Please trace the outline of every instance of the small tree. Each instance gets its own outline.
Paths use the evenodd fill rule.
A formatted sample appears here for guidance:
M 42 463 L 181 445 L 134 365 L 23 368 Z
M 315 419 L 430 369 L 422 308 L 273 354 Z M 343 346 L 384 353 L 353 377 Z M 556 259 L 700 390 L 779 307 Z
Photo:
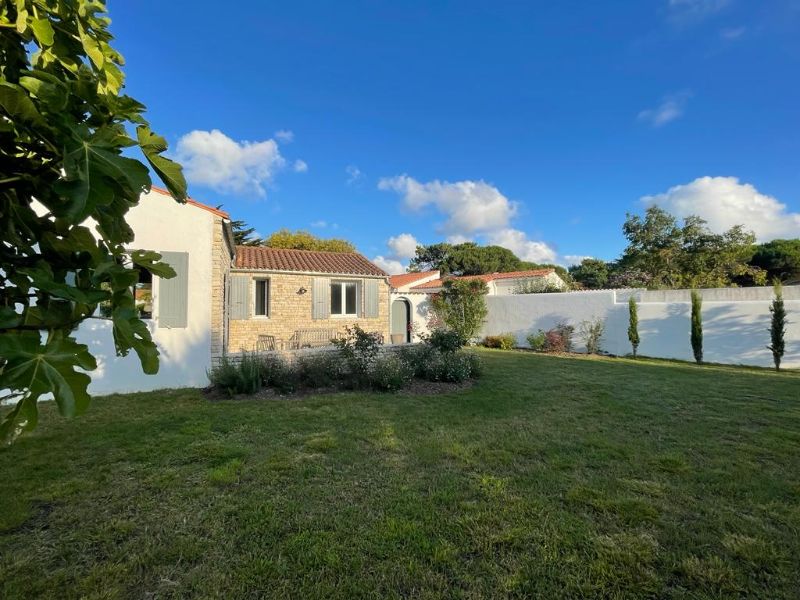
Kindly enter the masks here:
M 695 359 L 698 364 L 703 362 L 703 342 L 702 319 L 701 311 L 702 307 L 702 297 L 696 290 L 692 290 L 691 295 L 691 343 Z
M 600 342 L 605 330 L 605 321 L 599 318 L 595 318 L 591 320 L 582 321 L 579 328 L 579 334 L 584 342 L 588 354 L 598 354 L 601 350 Z
M 488 291 L 485 282 L 479 279 L 456 279 L 445 281 L 442 291 L 431 298 L 431 306 L 436 318 L 448 328 L 458 333 L 466 340 L 473 339 L 479 332 L 486 318 L 488 312 L 484 298 Z
M 640 338 L 638 330 L 638 313 L 637 304 L 634 296 L 631 295 L 628 302 L 629 308 L 629 315 L 628 338 L 632 346 L 632 351 L 634 358 L 637 356 L 637 352 L 640 341 Z
M 785 339 L 784 339 L 787 323 L 781 284 L 777 278 L 774 283 L 774 289 L 775 297 L 772 302 L 770 307 L 771 317 L 771 325 L 770 329 L 771 339 L 771 345 L 767 347 L 772 353 L 776 371 L 780 369 L 781 360 L 785 352 Z
M 83 320 L 93 318 L 101 303 L 111 322 L 116 355 L 123 356 L 135 350 L 145 373 L 157 373 L 159 353 L 147 325 L 141 320 L 132 290 L 143 271 L 164 278 L 176 275 L 156 252 L 130 249 L 135 234 L 126 222 L 127 213 L 151 187 L 150 170 L 160 178 L 177 201 L 184 201 L 187 187 L 180 167 L 165 156 L 166 140 L 153 132 L 144 118 L 145 106 L 123 93 L 122 57 L 113 47 L 104 2 L 96 0 L 19 0 L 0 3 L 0 231 L 0 407 L 11 403 L 0 424 L 0 441 L 6 441 L 37 425 L 39 398 L 51 393 L 60 412 L 69 417 L 87 409 L 89 375 L 98 365 L 90 347 L 77 341 L 74 331 Z M 130 156 L 135 147 L 150 166 Z

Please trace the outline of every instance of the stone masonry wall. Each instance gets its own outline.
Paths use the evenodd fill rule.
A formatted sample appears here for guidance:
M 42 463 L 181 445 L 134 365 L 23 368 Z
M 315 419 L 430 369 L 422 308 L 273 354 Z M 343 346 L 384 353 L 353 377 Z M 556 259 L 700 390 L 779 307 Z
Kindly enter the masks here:
M 379 288 L 378 318 L 331 317 L 327 319 L 312 319 L 313 275 L 303 274 L 278 274 L 266 273 L 236 273 L 250 275 L 250 318 L 245 320 L 230 320 L 228 352 L 253 351 L 259 335 L 274 335 L 277 339 L 287 342 L 297 329 L 334 329 L 341 333 L 345 327 L 357 324 L 365 330 L 383 334 L 385 342 L 389 343 L 389 285 L 384 279 L 379 280 Z M 270 317 L 254 316 L 254 278 L 270 278 Z M 364 281 L 358 277 L 334 277 L 333 279 L 344 281 Z M 358 314 L 363 314 L 364 293 L 359 296 L 361 306 Z M 297 293 L 301 288 L 308 290 L 303 294 Z
M 225 310 L 225 282 L 232 265 L 232 260 L 230 250 L 224 234 L 224 223 L 221 217 L 215 215 L 214 220 L 212 240 L 212 270 L 211 299 L 211 331 L 210 340 L 212 361 L 223 354 L 224 348 Z

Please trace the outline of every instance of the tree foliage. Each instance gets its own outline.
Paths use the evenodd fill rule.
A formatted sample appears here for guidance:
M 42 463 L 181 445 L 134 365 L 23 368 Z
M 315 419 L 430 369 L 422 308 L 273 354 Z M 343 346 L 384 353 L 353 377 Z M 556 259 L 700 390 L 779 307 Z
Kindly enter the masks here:
M 750 261 L 750 265 L 764 270 L 770 280 L 778 280 L 785 283 L 800 282 L 800 238 L 795 239 L 778 239 L 755 246 L 753 256 Z
M 586 289 L 598 289 L 605 288 L 608 282 L 611 268 L 608 263 L 602 260 L 591 258 L 587 258 L 582 261 L 580 265 L 574 265 L 569 268 L 569 273 L 573 280 L 582 287 Z
M 254 227 L 249 227 L 244 220 L 231 220 L 231 226 L 235 245 L 252 246 L 259 246 L 263 245 L 264 241 L 256 235 L 255 236 L 256 231 Z
M 473 242 L 467 242 L 459 244 L 439 243 L 426 246 L 417 246 L 415 257 L 410 262 L 408 270 L 414 272 L 438 270 L 444 275 L 476 275 L 548 268 L 553 268 L 566 283 L 571 282 L 571 278 L 567 270 L 563 266 L 551 264 L 539 264 L 521 260 L 509 249 L 497 245 L 481 246 Z
M 456 332 L 465 340 L 473 339 L 479 332 L 486 318 L 488 311 L 485 300 L 488 289 L 485 283 L 479 279 L 458 279 L 444 281 L 442 291 L 432 296 L 431 301 L 431 306 L 437 320 L 449 329 Z
M 632 347 L 632 353 L 635 359 L 637 355 L 640 338 L 638 328 L 638 309 L 635 297 L 631 295 L 628 302 L 629 308 L 629 324 L 627 334 Z
M 93 315 L 101 301 L 108 307 L 117 355 L 135 350 L 146 374 L 158 371 L 158 351 L 136 309 L 132 289 L 142 270 L 165 278 L 175 274 L 156 252 L 126 250 L 134 235 L 125 220 L 126 214 L 152 185 L 147 165 L 126 155 L 136 147 L 178 201 L 186 198 L 186 186 L 180 166 L 165 157 L 166 140 L 152 132 L 143 114 L 146 107 L 123 93 L 122 57 L 112 48 L 104 2 L 96 0 L 19 0 L 0 3 L 0 235 L 0 389 L 15 403 L 0 425 L 0 438 L 7 440 L 37 424 L 37 400 L 51 392 L 62 414 L 70 416 L 84 411 L 89 402 L 87 387 L 96 362 L 88 347 L 76 341 L 73 334 L 79 323 Z
M 344 239 L 334 238 L 324 239 L 302 230 L 292 231 L 288 229 L 282 229 L 275 232 L 263 240 L 263 245 L 276 248 L 322 251 L 342 253 L 356 252 L 355 246 L 350 242 Z
M 691 294 L 691 324 L 690 339 L 694 357 L 698 364 L 703 363 L 703 336 L 702 313 L 702 297 L 698 291 L 692 289 Z
M 629 243 L 619 263 L 621 269 L 636 269 L 648 275 L 650 279 L 649 287 L 660 288 L 723 287 L 732 285 L 742 280 L 761 285 L 766 281 L 766 273 L 748 263 L 753 253 L 754 233 L 745 231 L 744 226 L 738 225 L 721 234 L 715 234 L 709 230 L 705 221 L 698 216 L 688 216 L 680 226 L 675 217 L 657 206 L 650 206 L 643 217 L 629 214 L 623 226 L 623 232 Z
M 781 282 L 776 280 L 774 284 L 774 291 L 775 297 L 772 302 L 770 307 L 771 317 L 771 325 L 770 329 L 771 343 L 768 348 L 772 353 L 776 370 L 780 370 L 781 361 L 785 351 L 785 335 L 787 323 L 787 316 L 784 304 Z

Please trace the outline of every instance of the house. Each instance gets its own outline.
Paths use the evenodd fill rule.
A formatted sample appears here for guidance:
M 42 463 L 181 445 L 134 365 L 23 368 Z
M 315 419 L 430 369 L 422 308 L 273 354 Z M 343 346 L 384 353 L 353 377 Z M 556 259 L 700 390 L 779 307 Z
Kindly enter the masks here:
M 224 283 L 233 261 L 235 251 L 229 214 L 191 199 L 183 204 L 175 202 L 166 190 L 153 187 L 128 214 L 126 220 L 136 235 L 130 249 L 154 250 L 161 253 L 163 261 L 169 263 L 176 272 L 175 278 L 165 279 L 144 275 L 134 289 L 137 307 L 160 351 L 160 366 L 157 375 L 144 376 L 137 355 L 132 351 L 125 357 L 116 357 L 110 320 L 89 319 L 81 323 L 76 333 L 78 341 L 87 344 L 98 360 L 98 368 L 92 372 L 91 392 L 95 394 L 140 391 L 183 386 L 207 386 L 206 370 L 212 365 L 212 357 L 222 353 L 225 345 Z
M 357 324 L 365 330 L 379 333 L 388 342 L 389 330 L 389 287 L 387 274 L 360 254 L 239 246 L 229 280 L 228 351 L 281 348 L 286 349 L 326 344 L 330 339 L 342 333 L 345 327 Z
M 537 292 L 553 289 L 566 290 L 567 285 L 558 275 L 553 268 L 469 276 L 441 276 L 438 270 L 397 275 L 390 277 L 389 282 L 391 289 L 391 337 L 393 343 L 401 343 L 419 341 L 420 336 L 429 332 L 430 310 L 430 296 L 442 290 L 445 280 L 462 279 L 478 279 L 485 282 L 490 296 Z

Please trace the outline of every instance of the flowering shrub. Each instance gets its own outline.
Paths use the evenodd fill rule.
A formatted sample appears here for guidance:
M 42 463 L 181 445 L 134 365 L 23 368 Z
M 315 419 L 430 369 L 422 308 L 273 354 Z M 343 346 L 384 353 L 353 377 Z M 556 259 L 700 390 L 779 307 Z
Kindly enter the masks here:
M 402 357 L 392 354 L 379 356 L 373 364 L 370 376 L 371 387 L 381 391 L 397 391 L 407 386 L 416 373 L 414 367 L 402 359 Z

